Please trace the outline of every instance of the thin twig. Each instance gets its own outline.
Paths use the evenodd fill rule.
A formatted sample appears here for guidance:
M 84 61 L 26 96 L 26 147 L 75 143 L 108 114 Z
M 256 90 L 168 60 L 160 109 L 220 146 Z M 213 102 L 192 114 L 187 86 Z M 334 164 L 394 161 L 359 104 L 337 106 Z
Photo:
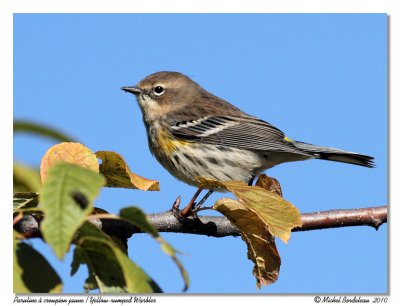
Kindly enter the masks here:
M 160 232 L 166 232 L 183 233 L 212 236 L 215 237 L 236 236 L 240 235 L 239 230 L 229 222 L 227 218 L 223 216 L 193 216 L 185 218 L 180 218 L 176 211 L 172 210 L 160 213 L 148 214 L 147 218 L 152 225 Z M 376 229 L 382 224 L 387 222 L 387 206 L 381 206 L 379 207 L 374 207 L 354 209 L 343 209 L 315 212 L 302 214 L 302 226 L 292 230 L 293 232 L 353 226 L 370 226 Z M 142 232 L 139 229 L 127 222 L 110 218 L 106 219 L 98 219 L 100 215 L 94 215 L 93 220 L 108 234 L 125 238 L 129 237 L 133 234 Z M 16 230 L 22 233 L 36 232 L 32 237 L 38 237 L 37 233 L 41 230 L 38 222 L 32 222 L 32 216 L 26 216 L 15 225 Z

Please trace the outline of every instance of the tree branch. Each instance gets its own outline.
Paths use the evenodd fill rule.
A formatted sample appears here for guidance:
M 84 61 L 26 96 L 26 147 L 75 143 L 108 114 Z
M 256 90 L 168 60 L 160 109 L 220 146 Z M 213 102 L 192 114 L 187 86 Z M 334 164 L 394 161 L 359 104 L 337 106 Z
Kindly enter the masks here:
M 239 230 L 229 222 L 227 218 L 223 216 L 204 216 L 180 218 L 178 209 L 174 208 L 169 211 L 160 213 L 148 214 L 147 218 L 159 232 L 185 233 L 190 234 L 205 235 L 215 237 L 236 236 L 240 235 Z M 332 210 L 302 214 L 302 219 L 303 225 L 292 230 L 293 232 L 342 227 L 353 226 L 369 226 L 373 227 L 377 230 L 380 225 L 387 222 L 387 206 L 380 206 L 374 207 L 354 209 L 346 209 Z M 101 228 L 107 234 L 119 237 L 123 239 L 127 239 L 136 233 L 141 233 L 140 229 L 124 221 L 112 219 L 100 219 L 92 218 L 91 221 Z M 26 215 L 13 227 L 24 235 L 28 238 L 35 237 L 40 237 L 40 224 L 30 215 Z

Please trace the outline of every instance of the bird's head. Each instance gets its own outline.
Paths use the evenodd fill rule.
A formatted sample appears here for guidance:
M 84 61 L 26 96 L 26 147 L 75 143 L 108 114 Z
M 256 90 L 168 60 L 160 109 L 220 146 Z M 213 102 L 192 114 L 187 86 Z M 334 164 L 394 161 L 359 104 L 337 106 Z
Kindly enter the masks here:
M 186 76 L 178 72 L 167 72 L 163 71 L 152 74 L 143 79 L 136 86 L 125 86 L 120 89 L 133 94 L 136 96 L 145 118 L 151 120 L 161 117 L 168 112 L 190 105 L 202 89 L 199 85 Z

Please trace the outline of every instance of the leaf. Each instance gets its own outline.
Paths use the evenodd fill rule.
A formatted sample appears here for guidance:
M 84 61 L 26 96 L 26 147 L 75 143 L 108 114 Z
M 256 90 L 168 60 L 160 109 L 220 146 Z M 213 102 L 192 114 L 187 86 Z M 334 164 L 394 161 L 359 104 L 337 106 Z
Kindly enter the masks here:
M 77 245 L 76 244 L 73 254 L 73 259 L 71 265 L 71 270 L 70 275 L 73 276 L 78 270 L 80 266 L 81 265 L 86 264 L 87 258 L 86 259 L 86 254 L 84 250 L 81 246 Z M 98 288 L 98 287 L 96 279 L 93 272 L 89 269 L 89 275 L 85 281 L 84 286 L 83 286 L 86 293 L 87 293 L 91 290 L 99 289 Z
M 121 155 L 115 152 L 107 151 L 99 151 L 95 152 L 96 156 L 102 160 L 100 167 L 100 171 L 106 178 L 107 182 L 106 187 L 114 187 L 135 189 L 139 189 L 145 191 L 159 191 L 159 182 L 154 180 L 150 180 L 140 176 L 132 172 L 131 171 Z
M 40 196 L 41 209 L 44 211 L 44 219 L 41 225 L 41 229 L 45 240 L 54 250 L 58 258 L 62 258 L 67 251 L 75 233 L 84 221 L 86 216 L 90 214 L 93 208 L 92 202 L 99 192 L 100 188 L 104 185 L 104 178 L 99 174 L 93 171 L 76 165 L 59 162 L 51 168 L 48 173 L 48 177 L 42 189 Z M 86 207 L 76 201 L 76 195 L 82 196 L 87 200 Z
M 86 279 L 83 287 L 86 293 L 89 293 L 90 290 L 94 290 L 99 288 L 98 287 L 96 279 L 93 273 L 90 273 L 87 279 Z
M 160 243 L 162 251 L 171 257 L 171 258 L 177 266 L 181 274 L 184 281 L 184 287 L 183 291 L 186 291 L 188 288 L 190 283 L 188 275 L 182 264 L 177 257 L 177 250 L 175 249 L 161 237 L 155 227 L 150 223 L 148 221 L 143 211 L 136 207 L 128 207 L 120 210 L 120 214 L 121 218 L 129 222 L 143 231 L 148 233 Z
M 152 237 L 156 238 L 160 237 L 159 233 L 158 232 L 154 226 L 150 223 L 148 221 L 145 214 L 142 210 L 137 207 L 127 207 L 121 209 L 119 214 L 122 219 L 124 219 L 130 223 L 134 225 L 143 231 L 149 233 Z
M 253 261 L 254 265 L 253 272 L 257 280 L 256 284 L 259 289 L 261 285 L 268 285 L 276 281 L 278 277 L 281 261 L 276 246 L 274 238 L 266 229 L 266 224 L 259 218 L 257 214 L 251 211 L 244 205 L 238 201 L 232 199 L 224 198 L 219 200 L 214 204 L 214 208 L 226 216 L 240 231 L 242 239 L 246 242 L 248 250 L 248 258 Z
M 29 167 L 17 162 L 14 162 L 13 167 L 13 192 L 37 192 L 41 187 L 41 182 L 40 178 L 39 169 L 33 168 L 34 167 Z
M 27 121 L 21 120 L 16 120 L 13 124 L 13 131 L 14 133 L 21 132 L 32 133 L 40 136 L 49 138 L 64 142 L 71 142 L 75 141 L 72 138 L 65 134 L 59 131 L 52 127 L 50 127 L 45 125 Z
M 141 268 L 131 261 L 125 253 L 104 233 L 91 223 L 86 222 L 82 227 L 79 233 L 79 237 L 77 241 L 77 247 L 74 257 L 73 271 L 76 271 L 78 263 L 87 263 L 89 270 L 88 286 L 93 287 L 93 281 L 94 279 L 101 293 L 119 293 L 123 292 L 136 293 L 143 293 L 162 292 L 159 287 Z
M 227 189 L 235 195 L 242 204 L 246 206 L 246 208 L 256 214 L 266 225 L 271 234 L 278 237 L 287 243 L 291 234 L 291 229 L 302 225 L 301 219 L 301 215 L 297 208 L 289 202 L 285 200 L 278 195 L 270 191 L 264 189 L 258 186 L 249 186 L 243 182 L 233 181 L 228 181 L 220 182 L 213 180 L 201 178 L 200 180 L 201 184 L 220 186 Z
M 274 178 L 270 177 L 265 174 L 263 174 L 259 176 L 257 182 L 256 181 L 256 186 L 258 186 L 262 188 L 272 192 L 276 194 L 281 197 L 282 197 L 282 191 L 280 183 Z
M 19 209 L 37 207 L 38 203 L 39 194 L 34 192 L 16 192 L 18 193 L 14 193 L 13 200 L 13 209 L 15 210 Z
M 71 268 L 70 275 L 73 276 L 78 270 L 80 266 L 80 265 L 85 263 L 84 259 L 84 255 L 83 251 L 79 245 L 77 245 L 74 250 L 73 254 L 73 258 L 71 264 Z
M 53 146 L 46 152 L 42 159 L 40 169 L 40 175 L 43 184 L 46 179 L 48 170 L 58 162 L 62 161 L 68 163 L 75 164 L 79 165 L 84 168 L 90 169 L 96 172 L 99 172 L 99 167 L 97 159 L 94 153 L 89 149 L 83 145 L 79 143 L 68 142 L 64 142 Z
M 19 234 L 14 232 L 14 245 L 13 268 L 13 289 L 14 293 L 60 293 L 62 290 L 62 285 L 61 280 L 57 274 L 44 257 L 29 245 L 23 242 L 18 241 Z

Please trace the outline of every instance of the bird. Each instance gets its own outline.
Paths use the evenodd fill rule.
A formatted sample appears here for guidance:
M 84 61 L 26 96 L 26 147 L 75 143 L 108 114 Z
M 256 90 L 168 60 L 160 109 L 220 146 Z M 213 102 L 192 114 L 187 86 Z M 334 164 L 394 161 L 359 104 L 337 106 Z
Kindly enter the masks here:
M 147 134 L 149 149 L 161 165 L 179 180 L 199 188 L 197 193 L 207 186 L 201 185 L 199 178 L 208 178 L 219 181 L 241 181 L 251 185 L 256 177 L 266 170 L 282 163 L 315 159 L 334 161 L 362 166 L 370 168 L 374 167 L 374 157 L 329 147 L 315 145 L 289 138 L 281 130 L 269 123 L 255 116 L 248 114 L 227 101 L 209 92 L 187 76 L 179 72 L 167 71 L 160 71 L 147 76 L 134 86 L 123 86 L 121 90 L 135 95 L 142 113 Z M 213 193 L 211 187 L 209 193 Z

